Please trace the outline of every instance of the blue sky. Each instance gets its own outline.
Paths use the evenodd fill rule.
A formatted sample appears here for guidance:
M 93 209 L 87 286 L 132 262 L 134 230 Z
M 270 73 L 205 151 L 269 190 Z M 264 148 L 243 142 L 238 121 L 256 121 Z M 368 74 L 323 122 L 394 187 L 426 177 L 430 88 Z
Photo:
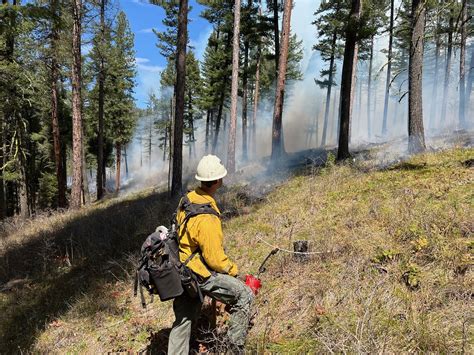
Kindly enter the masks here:
M 119 0 L 121 9 L 126 13 L 132 30 L 135 35 L 135 44 L 137 68 L 138 74 L 136 80 L 135 96 L 138 107 L 145 108 L 149 91 L 159 89 L 159 74 L 166 64 L 156 45 L 156 37 L 152 31 L 152 27 L 160 31 L 165 29 L 161 22 L 165 14 L 161 7 L 149 4 L 148 0 Z M 311 23 L 314 19 L 314 13 L 318 7 L 320 0 L 297 0 L 293 9 L 291 25 L 298 38 L 303 40 L 304 56 L 302 67 L 304 73 L 312 52 L 312 47 L 316 40 L 316 29 Z M 207 40 L 212 30 L 212 26 L 204 19 L 199 16 L 203 8 L 194 0 L 190 0 L 191 11 L 189 15 L 188 35 L 190 36 L 190 43 L 194 48 L 197 58 L 201 60 L 207 44 Z
M 135 42 L 136 58 L 138 75 L 136 79 L 137 86 L 135 90 L 135 97 L 137 101 L 137 105 L 143 109 L 146 105 L 147 98 L 149 90 L 156 90 L 159 85 L 159 74 L 166 64 L 165 60 L 160 54 L 156 44 L 157 40 L 155 35 L 152 31 L 152 27 L 160 31 L 164 30 L 164 26 L 161 21 L 164 17 L 164 12 L 161 7 L 149 4 L 147 0 L 120 0 L 120 7 L 125 12 L 130 23 L 132 31 L 135 35 Z M 188 26 L 188 30 L 190 38 L 190 43 L 194 48 L 197 58 L 201 59 L 213 26 L 199 16 L 203 7 L 192 0 L 190 2 L 192 9 L 189 15 L 190 22 Z

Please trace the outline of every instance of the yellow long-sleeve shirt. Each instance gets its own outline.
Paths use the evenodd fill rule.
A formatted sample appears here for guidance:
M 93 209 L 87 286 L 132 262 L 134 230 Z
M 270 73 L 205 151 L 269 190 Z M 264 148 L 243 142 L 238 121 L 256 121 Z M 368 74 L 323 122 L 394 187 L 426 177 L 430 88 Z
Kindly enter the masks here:
M 223 247 L 223 235 L 221 222 L 219 217 L 211 214 L 203 214 L 190 218 L 183 233 L 184 226 L 181 225 L 185 217 L 185 211 L 180 211 L 177 216 L 177 221 L 180 228 L 178 232 L 181 238 L 179 243 L 180 259 L 183 263 L 198 247 L 201 251 L 191 259 L 187 265 L 192 270 L 197 274 L 205 278 L 209 277 L 211 273 L 201 260 L 200 254 L 210 269 L 220 273 L 225 273 L 235 277 L 238 273 L 238 266 L 230 260 L 226 254 Z M 196 190 L 188 193 L 187 195 L 191 203 L 196 203 L 200 204 L 209 203 L 214 210 L 221 214 L 213 197 L 209 195 L 198 187 Z

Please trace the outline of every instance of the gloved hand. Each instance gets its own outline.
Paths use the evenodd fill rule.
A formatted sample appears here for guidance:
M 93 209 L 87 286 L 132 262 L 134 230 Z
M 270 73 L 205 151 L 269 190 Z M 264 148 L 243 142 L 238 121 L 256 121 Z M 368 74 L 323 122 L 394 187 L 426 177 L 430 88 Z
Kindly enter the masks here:
M 235 277 L 239 280 L 243 282 L 244 284 L 246 281 L 246 274 L 237 274 Z

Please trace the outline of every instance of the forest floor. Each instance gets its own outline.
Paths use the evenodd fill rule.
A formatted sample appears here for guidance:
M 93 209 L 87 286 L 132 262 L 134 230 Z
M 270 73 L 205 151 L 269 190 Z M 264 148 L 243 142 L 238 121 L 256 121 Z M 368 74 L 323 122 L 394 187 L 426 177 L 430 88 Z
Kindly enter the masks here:
M 254 324 L 249 334 L 247 349 L 259 353 L 347 352 L 382 353 L 415 352 L 474 353 L 473 265 L 474 260 L 474 148 L 458 147 L 381 165 L 376 158 L 382 151 L 376 149 L 365 151 L 348 164 L 336 165 L 332 155 L 315 154 L 313 158 L 296 157 L 297 164 L 289 163 L 283 180 L 276 180 L 276 172 L 264 175 L 262 170 L 251 179 L 237 174 L 216 198 L 225 215 L 224 228 L 226 250 L 244 272 L 255 273 L 263 258 L 275 247 L 292 250 L 295 240 L 308 240 L 312 254 L 304 262 L 282 250 L 268 261 L 266 273 L 261 276 L 263 286 L 255 302 Z M 145 237 L 160 224 L 167 224 L 174 207 L 165 192 L 148 191 L 96 204 L 79 211 L 40 217 L 33 221 L 4 228 L 0 243 L 0 353 L 27 352 L 91 352 L 146 351 L 157 354 L 165 350 L 173 315 L 170 302 L 161 303 L 157 300 L 143 309 L 132 293 L 133 272 L 138 250 Z M 209 348 L 214 344 L 205 341 L 202 329 L 198 329 L 192 345 L 197 350 L 200 341 Z M 226 315 L 220 315 L 219 320 L 225 328 Z

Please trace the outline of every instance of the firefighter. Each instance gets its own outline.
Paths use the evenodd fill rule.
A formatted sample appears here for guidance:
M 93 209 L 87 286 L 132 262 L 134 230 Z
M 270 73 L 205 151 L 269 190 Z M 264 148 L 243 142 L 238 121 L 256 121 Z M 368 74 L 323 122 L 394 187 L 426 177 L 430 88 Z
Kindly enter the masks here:
M 199 286 L 203 294 L 229 305 L 231 314 L 227 336 L 230 351 L 234 353 L 243 353 L 249 322 L 251 304 L 253 300 L 253 293 L 238 277 L 238 267 L 226 254 L 223 247 L 223 233 L 220 218 L 216 215 L 202 214 L 189 219 L 182 234 L 178 231 L 180 237 L 179 250 L 180 260 L 183 262 L 197 250 L 199 250 L 195 257 L 190 260 L 187 265 L 197 276 Z M 173 307 L 175 318 L 169 338 L 168 353 L 172 355 L 181 354 L 187 355 L 189 351 L 192 322 L 197 320 L 201 309 L 201 302 L 199 298 L 191 298 L 185 293 L 174 300 Z M 222 185 L 222 180 L 227 174 L 227 170 L 216 155 L 207 155 L 202 158 L 197 167 L 196 179 L 201 182 L 201 186 L 187 194 L 191 203 L 210 203 L 211 207 L 220 215 L 214 196 L 216 192 Z M 185 217 L 184 212 L 180 212 L 176 218 L 179 226 Z

